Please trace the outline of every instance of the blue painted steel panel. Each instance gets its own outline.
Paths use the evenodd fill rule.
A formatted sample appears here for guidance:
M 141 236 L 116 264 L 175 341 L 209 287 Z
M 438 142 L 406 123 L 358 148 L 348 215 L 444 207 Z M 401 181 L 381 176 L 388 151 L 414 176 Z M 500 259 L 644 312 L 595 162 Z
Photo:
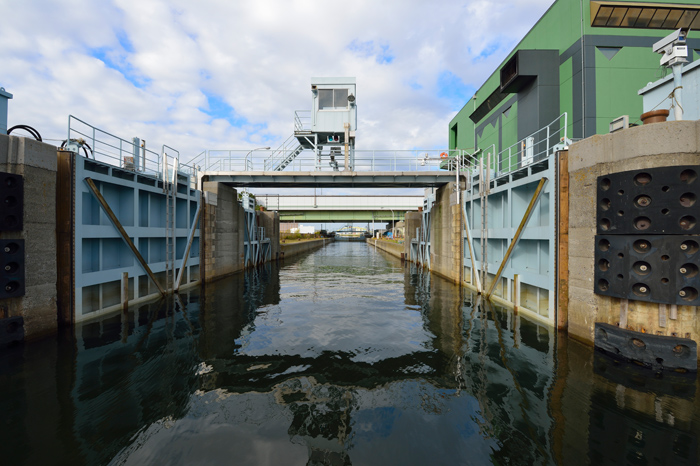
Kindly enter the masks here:
M 88 177 L 93 180 L 141 254 L 164 288 L 171 288 L 164 283 L 166 260 L 165 228 L 166 224 L 166 195 L 162 189 L 162 183 L 154 176 L 131 172 L 76 155 L 75 183 L 75 320 L 80 321 L 98 314 L 109 307 L 120 304 L 120 287 L 122 272 L 128 272 L 130 299 L 137 299 L 156 294 L 157 290 L 100 207 L 84 180 Z M 176 258 L 175 269 L 180 268 L 190 228 L 200 200 L 200 191 L 191 190 L 185 178 L 178 181 L 175 215 Z M 197 228 L 182 285 L 199 280 L 199 228 Z

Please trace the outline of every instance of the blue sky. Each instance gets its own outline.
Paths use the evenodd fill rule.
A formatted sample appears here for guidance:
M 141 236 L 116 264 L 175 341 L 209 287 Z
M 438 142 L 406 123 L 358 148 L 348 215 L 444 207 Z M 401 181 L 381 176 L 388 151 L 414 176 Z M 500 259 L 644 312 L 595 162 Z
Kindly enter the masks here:
M 497 0 L 424 2 L 419 0 L 357 1 L 267 0 L 236 2 L 217 0 L 65 0 L 58 2 L 46 0 L 0 1 L 0 85 L 15 96 L 9 103 L 9 126 L 27 124 L 36 128 L 47 142 L 58 145 L 65 137 L 69 114 L 129 141 L 135 136 L 148 141 L 150 147 L 169 146 L 178 150 L 184 163 L 207 149 L 248 151 L 267 146 L 275 148 L 293 133 L 294 112 L 311 108 L 311 76 L 351 76 L 357 78 L 358 150 L 445 149 L 448 141 L 448 123 L 550 5 L 550 0 Z M 254 167 L 260 170 L 269 151 L 257 150 L 252 153 Z M 290 194 L 308 190 L 285 190 Z
M 338 1 L 276 1 L 242 2 L 169 0 L 54 1 L 28 0 L 21 2 L 0 0 L 0 44 L 0 85 L 15 95 L 10 104 L 9 123 L 34 125 L 46 139 L 63 139 L 69 113 L 127 140 L 134 136 L 178 148 L 185 160 L 206 149 L 248 149 L 281 143 L 292 133 L 294 111 L 311 107 L 310 80 L 311 76 L 353 76 L 357 78 L 358 129 L 356 146 L 367 149 L 444 148 L 447 144 L 447 124 L 551 3 L 547 0 L 442 2 L 429 3 L 415 0 L 378 2 L 359 0 L 350 4 Z

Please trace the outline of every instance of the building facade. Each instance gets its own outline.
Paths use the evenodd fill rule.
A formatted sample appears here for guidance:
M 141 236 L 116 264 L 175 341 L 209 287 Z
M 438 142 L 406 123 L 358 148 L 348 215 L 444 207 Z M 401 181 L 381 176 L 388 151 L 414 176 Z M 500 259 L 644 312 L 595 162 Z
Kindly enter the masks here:
M 660 56 L 652 51 L 652 45 L 676 28 L 691 28 L 687 41 L 689 63 L 700 57 L 700 5 L 673 3 L 667 0 L 644 2 L 577 0 L 557 0 L 553 4 L 515 48 L 449 123 L 449 148 L 469 151 L 492 148 L 498 153 L 552 123 L 562 114 L 568 114 L 559 124 L 565 126 L 567 138 L 576 139 L 609 132 L 609 122 L 622 115 L 629 115 L 630 123 L 637 123 L 644 108 L 638 90 L 670 73 L 659 64 Z

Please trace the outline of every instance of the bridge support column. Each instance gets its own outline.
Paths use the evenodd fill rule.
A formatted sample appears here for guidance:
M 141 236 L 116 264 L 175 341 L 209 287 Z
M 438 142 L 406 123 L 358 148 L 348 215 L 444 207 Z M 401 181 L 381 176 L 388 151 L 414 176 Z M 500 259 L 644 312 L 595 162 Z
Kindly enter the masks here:
M 215 182 L 203 182 L 204 207 L 201 258 L 203 262 L 199 267 L 203 272 L 202 281 L 210 281 L 234 273 L 244 268 L 244 259 L 243 255 L 244 247 L 244 210 L 238 202 L 236 190 L 221 183 Z
M 461 283 L 462 255 L 462 230 L 461 207 L 458 202 L 453 205 L 454 197 L 455 183 L 451 182 L 439 188 L 435 193 L 435 203 L 430 210 L 431 222 L 430 246 L 431 260 L 431 271 L 457 283 Z

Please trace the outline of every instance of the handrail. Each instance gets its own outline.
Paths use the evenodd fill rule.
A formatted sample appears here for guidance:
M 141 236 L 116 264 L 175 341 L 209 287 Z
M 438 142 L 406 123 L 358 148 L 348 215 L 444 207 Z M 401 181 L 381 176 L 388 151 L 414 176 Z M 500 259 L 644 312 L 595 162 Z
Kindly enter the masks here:
M 153 176 L 159 179 L 163 177 L 162 155 L 165 154 L 170 166 L 176 166 L 172 163 L 179 158 L 179 151 L 167 145 L 162 145 L 160 154 L 146 147 L 146 140 L 136 138 L 131 141 L 122 138 L 114 134 L 96 127 L 72 115 L 68 115 L 68 122 L 67 141 L 82 141 L 90 145 L 94 160 L 128 170 Z M 178 173 L 188 175 L 190 186 L 196 177 L 197 169 L 191 164 L 184 164 L 178 163 Z
M 496 179 L 550 156 L 557 146 L 571 144 L 568 134 L 568 115 L 564 113 L 549 124 L 497 153 L 495 144 L 475 152 L 457 149 L 423 149 L 387 150 L 355 149 L 353 171 L 358 172 L 381 171 L 394 172 L 398 171 L 411 172 L 420 172 L 441 170 L 454 170 L 458 165 L 460 171 L 476 174 L 480 158 L 491 153 L 491 180 Z M 298 140 L 293 134 L 273 151 L 257 151 L 252 153 L 248 150 L 205 150 L 188 162 L 197 169 L 205 171 L 249 171 L 255 166 L 260 166 L 260 158 L 264 160 L 263 171 L 271 171 L 290 158 L 300 147 Z M 297 154 L 293 161 L 286 167 L 285 171 L 317 171 L 319 162 L 312 150 L 306 150 Z M 327 151 L 324 155 L 324 169 L 332 169 L 327 165 L 328 155 Z M 257 156 L 257 164 L 251 161 Z M 246 154 L 250 154 L 250 158 L 246 161 Z
M 294 118 L 294 131 L 309 131 L 312 129 L 311 125 L 312 121 L 311 116 L 311 110 L 296 110 Z
M 495 149 L 495 144 L 469 156 L 474 155 L 470 160 L 463 160 L 466 170 L 473 174 L 477 173 L 478 161 L 487 154 L 492 154 L 492 165 L 488 167 L 491 171 L 491 180 L 495 180 L 515 171 L 545 159 L 552 155 L 559 146 L 569 145 L 571 141 L 568 137 L 568 115 L 566 111 L 550 123 L 502 150 L 496 154 Z
M 299 143 L 295 136 L 291 134 L 277 149 L 276 148 L 264 162 L 264 170 L 269 171 L 274 170 L 299 147 Z

